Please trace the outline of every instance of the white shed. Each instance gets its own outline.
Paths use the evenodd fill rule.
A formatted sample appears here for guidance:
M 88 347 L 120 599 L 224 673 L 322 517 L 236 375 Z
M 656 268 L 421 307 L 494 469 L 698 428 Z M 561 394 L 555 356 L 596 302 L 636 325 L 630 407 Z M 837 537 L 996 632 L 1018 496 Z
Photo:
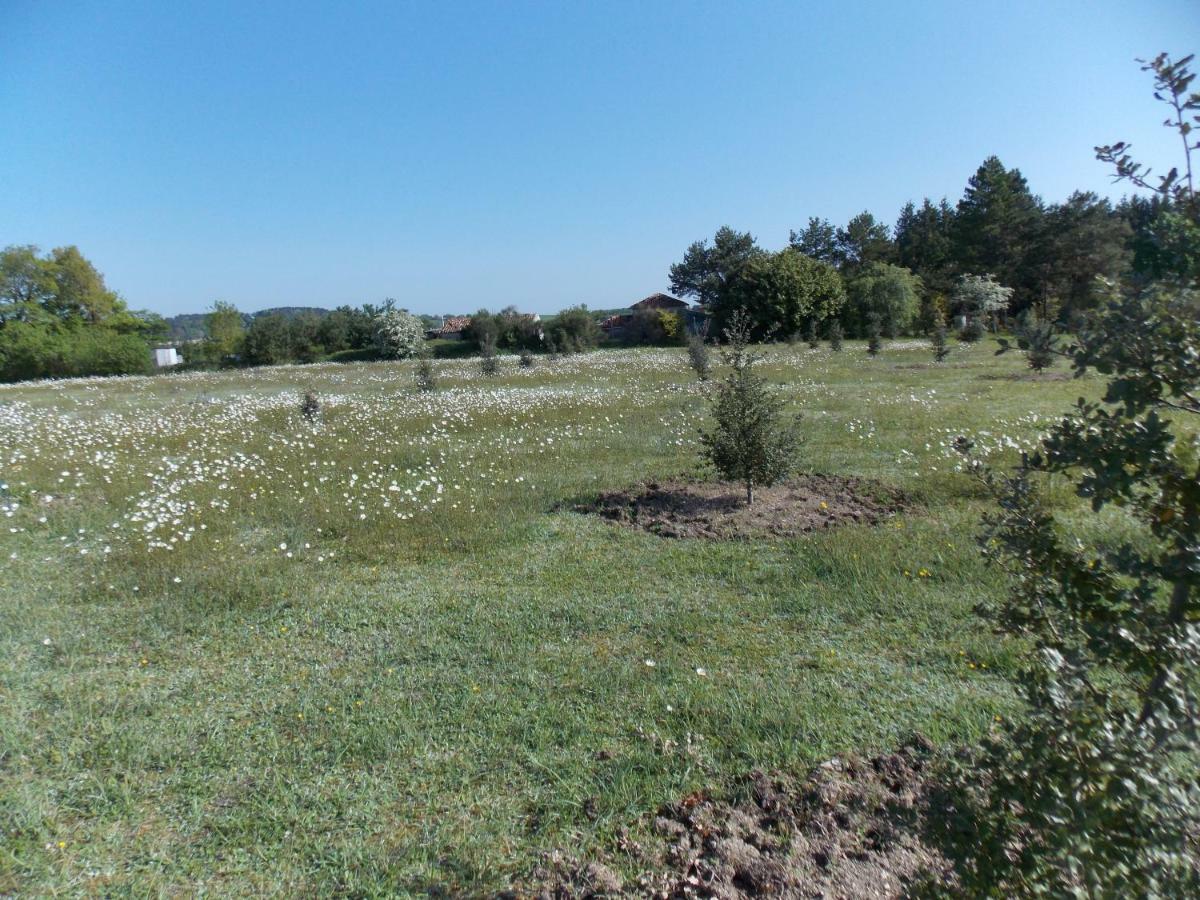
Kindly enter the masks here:
M 178 365 L 183 362 L 176 348 L 170 347 L 168 348 L 157 348 L 153 351 L 155 365 L 160 368 Z

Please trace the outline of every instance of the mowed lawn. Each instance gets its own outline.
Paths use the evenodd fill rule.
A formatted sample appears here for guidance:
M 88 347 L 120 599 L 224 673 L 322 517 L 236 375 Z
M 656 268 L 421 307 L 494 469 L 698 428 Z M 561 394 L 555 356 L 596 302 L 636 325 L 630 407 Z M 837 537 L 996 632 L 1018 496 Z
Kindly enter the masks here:
M 603 351 L 520 368 L 508 357 L 499 378 L 483 378 L 474 360 L 442 362 L 437 393 L 416 394 L 410 363 L 318 366 L 0 387 L 0 894 L 182 895 L 488 893 L 528 873 L 546 851 L 614 847 L 619 829 L 644 834 L 646 813 L 699 787 L 721 792 L 752 768 L 800 770 L 840 752 L 885 750 L 916 730 L 947 747 L 971 739 L 1015 709 L 1009 682 L 1018 649 L 993 637 L 972 608 L 1005 584 L 978 556 L 979 517 L 990 505 L 948 446 L 965 433 L 997 464 L 1007 463 L 1078 396 L 1097 396 L 1098 380 L 1028 379 L 1021 355 L 994 357 L 994 342 L 958 350 L 939 367 L 923 341 L 896 341 L 875 361 L 855 342 L 842 352 L 771 346 L 764 369 L 803 418 L 802 470 L 876 478 L 906 490 L 913 505 L 892 520 L 785 540 L 727 542 L 664 539 L 571 510 L 592 494 L 657 478 L 704 474 L 694 439 L 707 407 L 681 350 Z M 323 411 L 312 424 L 298 410 L 303 391 L 316 391 Z

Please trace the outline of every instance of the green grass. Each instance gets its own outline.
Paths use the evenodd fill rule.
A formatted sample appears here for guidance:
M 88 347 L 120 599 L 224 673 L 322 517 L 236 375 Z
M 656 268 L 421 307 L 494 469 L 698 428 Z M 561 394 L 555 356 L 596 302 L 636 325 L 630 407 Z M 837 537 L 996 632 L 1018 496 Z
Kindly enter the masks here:
M 441 392 L 416 395 L 410 364 L 334 365 L 0 388 L 0 503 L 8 503 L 0 549 L 0 894 L 330 894 L 481 893 L 505 887 L 554 847 L 584 854 L 662 803 L 701 786 L 720 791 L 752 767 L 800 769 L 840 752 L 885 749 L 915 729 L 948 746 L 971 739 L 1013 708 L 1014 648 L 994 638 L 971 610 L 1004 587 L 979 558 L 974 541 L 985 502 L 942 445 L 967 432 L 1000 462 L 1097 381 L 1025 380 L 1020 357 L 993 357 L 994 344 L 956 350 L 948 365 L 933 367 L 925 347 L 908 341 L 869 361 L 858 343 L 841 353 L 773 347 L 766 369 L 805 418 L 804 468 L 885 479 L 914 496 L 912 511 L 877 527 L 851 527 L 796 540 L 721 543 L 665 540 L 565 510 L 572 501 L 644 479 L 698 472 L 695 432 L 705 407 L 680 350 L 612 351 L 534 365 L 485 380 L 474 360 L 439 362 Z M 322 421 L 311 427 L 298 415 L 299 395 L 312 388 L 323 399 Z M 147 539 L 138 502 L 162 514 Z

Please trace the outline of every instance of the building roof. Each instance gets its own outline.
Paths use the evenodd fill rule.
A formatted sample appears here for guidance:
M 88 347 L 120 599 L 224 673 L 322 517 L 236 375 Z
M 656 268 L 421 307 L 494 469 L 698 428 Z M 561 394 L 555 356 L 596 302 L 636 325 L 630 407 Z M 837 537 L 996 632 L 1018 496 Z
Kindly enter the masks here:
M 689 306 L 686 302 L 665 293 L 657 292 L 633 304 L 631 308 L 635 310 L 658 309 L 685 309 Z
M 471 323 L 471 317 L 467 316 L 451 316 L 445 318 L 440 328 L 434 330 L 439 333 L 454 333 L 464 331 Z

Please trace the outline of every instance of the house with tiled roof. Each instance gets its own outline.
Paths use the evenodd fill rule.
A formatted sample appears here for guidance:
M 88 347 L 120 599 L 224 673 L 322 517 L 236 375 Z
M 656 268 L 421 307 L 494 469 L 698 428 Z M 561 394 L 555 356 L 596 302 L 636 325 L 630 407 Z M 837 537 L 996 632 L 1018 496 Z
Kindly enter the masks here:
M 465 330 L 471 325 L 471 316 L 449 316 L 443 317 L 440 327 L 426 331 L 426 339 L 440 339 L 459 340 L 463 339 Z
M 685 310 L 690 308 L 688 303 L 670 295 L 661 292 L 657 292 L 631 305 L 631 310 L 666 310 L 670 311 Z
M 619 340 L 624 338 L 638 313 L 643 312 L 661 311 L 678 313 L 689 328 L 703 318 L 703 311 L 691 306 L 686 302 L 663 292 L 657 292 L 630 305 L 627 310 L 611 315 L 600 322 L 599 327 L 609 339 Z

